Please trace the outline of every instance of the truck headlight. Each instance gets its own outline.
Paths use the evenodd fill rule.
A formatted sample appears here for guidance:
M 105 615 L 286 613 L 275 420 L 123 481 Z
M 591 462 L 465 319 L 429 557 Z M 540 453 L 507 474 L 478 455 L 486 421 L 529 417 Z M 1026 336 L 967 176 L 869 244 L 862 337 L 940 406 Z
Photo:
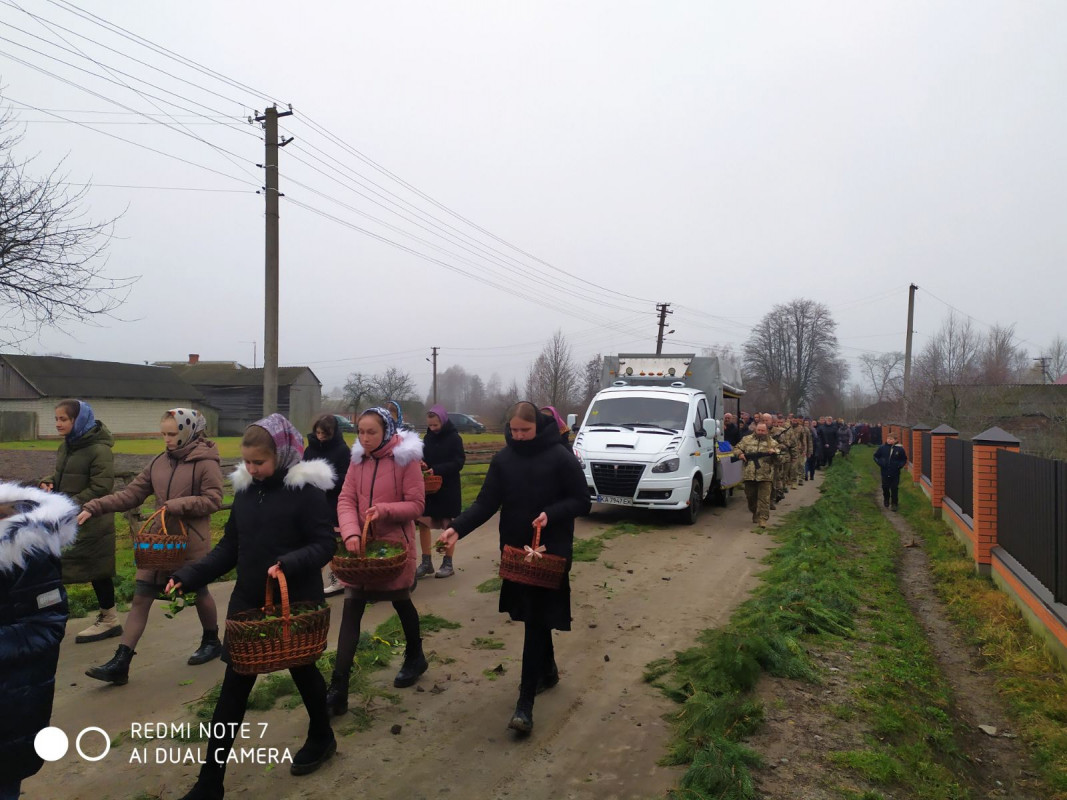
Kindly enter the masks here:
M 580 466 L 584 469 L 585 465 L 585 461 L 582 452 L 577 449 L 573 450 L 574 455 Z
M 654 473 L 665 473 L 674 472 L 678 470 L 680 466 L 680 460 L 678 457 L 674 457 L 659 463 L 652 467 L 651 472 Z

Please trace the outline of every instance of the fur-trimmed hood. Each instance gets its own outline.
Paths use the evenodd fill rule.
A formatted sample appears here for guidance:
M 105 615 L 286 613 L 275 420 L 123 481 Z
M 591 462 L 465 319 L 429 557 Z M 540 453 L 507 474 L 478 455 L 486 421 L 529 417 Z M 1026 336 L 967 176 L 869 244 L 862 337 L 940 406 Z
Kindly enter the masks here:
M 61 550 L 76 539 L 78 507 L 66 496 L 12 483 L 0 483 L 0 505 L 14 505 L 16 514 L 0 520 L 0 572 L 26 567 L 26 557 L 35 550 L 59 557 Z
M 337 479 L 336 473 L 331 465 L 327 461 L 320 459 L 313 459 L 308 461 L 302 461 L 289 468 L 284 478 L 284 485 L 291 489 L 298 489 L 309 484 L 325 491 L 333 489 Z M 253 484 L 253 479 L 243 463 L 229 476 L 235 492 L 240 492 L 248 489 Z
M 365 453 L 364 449 L 357 438 L 351 449 L 353 463 L 358 463 L 365 457 L 382 458 L 392 455 L 398 466 L 403 467 L 414 461 L 421 461 L 423 453 L 423 444 L 414 430 L 400 430 L 386 446 L 370 454 Z

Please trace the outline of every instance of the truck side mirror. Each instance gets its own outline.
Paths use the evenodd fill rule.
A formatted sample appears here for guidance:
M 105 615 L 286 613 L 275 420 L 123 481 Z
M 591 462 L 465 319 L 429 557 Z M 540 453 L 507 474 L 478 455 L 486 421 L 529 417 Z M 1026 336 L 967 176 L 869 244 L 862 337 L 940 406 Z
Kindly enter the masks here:
M 568 414 L 566 419 L 568 427 L 574 430 L 577 420 L 577 416 L 573 413 Z
M 705 436 L 718 436 L 718 422 L 715 420 L 709 418 L 702 421 L 702 425 Z

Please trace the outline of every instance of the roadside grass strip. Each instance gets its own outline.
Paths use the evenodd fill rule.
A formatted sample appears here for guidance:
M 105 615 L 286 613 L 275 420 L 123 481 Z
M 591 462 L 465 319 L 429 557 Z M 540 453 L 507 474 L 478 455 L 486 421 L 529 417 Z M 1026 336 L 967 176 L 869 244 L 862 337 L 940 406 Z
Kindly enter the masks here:
M 663 763 L 689 766 L 671 797 L 742 800 L 758 797 L 750 769 L 763 765 L 761 756 L 743 743 L 761 725 L 765 711 L 753 691 L 763 674 L 818 684 L 822 681 L 811 652 L 838 649 L 852 658 L 855 688 L 846 706 L 824 709 L 828 719 L 846 719 L 858 728 L 849 750 L 825 753 L 826 779 L 851 776 L 874 787 L 906 791 L 909 796 L 934 799 L 971 797 L 956 775 L 962 771 L 962 758 L 955 742 L 949 691 L 919 627 L 897 585 L 898 534 L 874 504 L 875 478 L 869 470 L 841 458 L 826 473 L 818 502 L 790 513 L 770 532 L 781 545 L 766 557 L 760 585 L 724 627 L 702 631 L 695 646 L 649 664 L 644 677 L 681 706 L 667 717 L 674 723 L 674 738 Z M 859 795 L 853 787 L 833 787 L 844 797 L 882 797 L 876 790 Z
M 404 642 L 403 630 L 397 615 L 393 614 L 378 626 L 373 633 L 366 631 L 362 632 L 349 682 L 350 700 L 349 712 L 336 730 L 344 735 L 369 729 L 373 723 L 373 710 L 376 700 L 383 699 L 390 703 L 397 703 L 400 697 L 372 684 L 371 673 L 388 667 L 393 657 L 403 652 Z M 288 670 L 262 676 L 257 682 L 249 698 L 247 709 L 262 711 L 270 710 L 284 697 L 283 708 L 296 709 L 303 703 Z M 207 721 L 211 719 L 221 688 L 221 682 L 189 705 L 197 721 Z M 421 614 L 420 626 L 422 634 L 461 628 L 460 624 L 433 614 Z M 332 678 L 336 651 L 327 651 L 316 663 L 327 682 Z M 427 658 L 434 659 L 434 653 L 428 653 Z
M 986 670 L 990 672 L 1041 777 L 1057 797 L 1067 797 L 1067 675 L 1042 641 L 1030 631 L 1020 611 L 1008 595 L 999 589 L 990 578 L 976 574 L 974 562 L 943 521 L 935 519 L 927 497 L 909 481 L 902 481 L 899 510 L 921 539 L 929 559 L 937 591 L 950 617 L 971 644 L 979 649 Z

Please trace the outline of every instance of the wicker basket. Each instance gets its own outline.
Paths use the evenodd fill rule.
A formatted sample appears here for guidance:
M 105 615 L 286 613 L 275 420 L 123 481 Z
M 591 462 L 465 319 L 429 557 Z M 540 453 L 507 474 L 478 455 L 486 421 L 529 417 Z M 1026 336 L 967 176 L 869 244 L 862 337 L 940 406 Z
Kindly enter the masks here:
M 368 546 L 374 546 L 368 540 L 371 522 L 367 520 L 364 525 L 363 532 L 359 539 L 359 552 L 351 556 L 335 555 L 331 562 L 331 568 L 335 576 L 344 583 L 355 585 L 376 585 L 390 582 L 400 576 L 406 566 L 407 552 L 386 558 L 368 558 L 364 555 Z
M 274 602 L 272 580 L 267 578 L 265 604 L 263 608 L 238 612 L 226 621 L 226 645 L 234 672 L 246 675 L 262 674 L 314 663 L 326 649 L 330 618 L 330 608 L 319 608 L 314 602 L 299 602 L 290 606 L 286 579 L 280 571 L 277 578 L 281 599 L 280 617 Z M 294 617 L 293 610 L 304 612 Z
M 425 492 L 427 494 L 432 494 L 438 492 L 441 488 L 443 484 L 443 479 L 441 476 L 432 474 L 424 474 Z
M 565 558 L 543 552 L 540 543 L 541 525 L 534 525 L 533 546 L 521 549 L 505 544 L 501 557 L 499 574 L 501 578 L 522 584 L 550 589 L 559 589 L 566 571 L 567 562 Z
M 168 533 L 165 507 L 161 507 L 148 518 L 133 536 L 134 557 L 136 566 L 141 569 L 164 571 L 177 569 L 184 563 L 187 551 L 188 537 L 184 523 L 178 518 L 180 533 L 172 534 Z M 152 524 L 158 517 L 159 523 L 159 531 L 151 532 Z

